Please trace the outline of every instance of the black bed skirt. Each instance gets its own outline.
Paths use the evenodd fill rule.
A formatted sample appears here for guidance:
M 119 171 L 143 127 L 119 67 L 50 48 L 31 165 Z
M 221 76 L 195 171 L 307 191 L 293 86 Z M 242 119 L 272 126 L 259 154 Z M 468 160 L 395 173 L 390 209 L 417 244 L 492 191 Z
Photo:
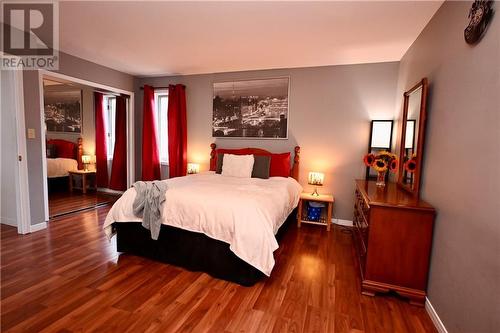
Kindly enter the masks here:
M 125 223 L 114 223 L 113 226 L 117 233 L 117 251 L 140 256 L 167 263 L 182 267 L 192 271 L 203 271 L 214 277 L 237 283 L 244 286 L 251 286 L 263 278 L 264 274 L 235 255 L 229 248 L 229 244 L 209 237 L 202 233 L 192 232 L 162 224 L 158 240 L 151 240 L 150 231 L 142 227 L 141 222 L 127 222 Z M 295 209 L 287 219 L 278 232 L 276 236 L 279 242 L 288 226 L 295 216 Z
M 69 190 L 69 176 L 62 176 L 64 177 L 47 178 L 48 180 L 48 193 L 53 193 L 68 192 Z

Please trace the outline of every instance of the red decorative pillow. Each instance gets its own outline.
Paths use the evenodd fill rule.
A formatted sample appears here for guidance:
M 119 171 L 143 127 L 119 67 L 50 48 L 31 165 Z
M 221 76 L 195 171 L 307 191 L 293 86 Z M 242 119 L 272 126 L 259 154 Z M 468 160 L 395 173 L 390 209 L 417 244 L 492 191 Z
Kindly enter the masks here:
M 290 152 L 286 153 L 276 154 L 271 154 L 270 170 L 269 177 L 289 177 L 290 175 Z
M 57 139 L 50 139 L 52 140 L 48 140 L 48 144 L 52 144 L 56 146 L 57 148 L 57 157 L 62 158 L 76 159 L 75 144 L 71 142 L 65 140 Z

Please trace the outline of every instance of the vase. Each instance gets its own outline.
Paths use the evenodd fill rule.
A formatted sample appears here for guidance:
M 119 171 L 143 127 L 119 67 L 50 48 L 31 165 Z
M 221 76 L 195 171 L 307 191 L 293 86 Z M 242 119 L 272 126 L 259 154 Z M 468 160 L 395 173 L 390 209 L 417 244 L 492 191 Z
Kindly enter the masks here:
M 385 180 L 387 171 L 379 171 L 377 175 L 376 186 L 379 187 L 385 187 L 386 184 Z

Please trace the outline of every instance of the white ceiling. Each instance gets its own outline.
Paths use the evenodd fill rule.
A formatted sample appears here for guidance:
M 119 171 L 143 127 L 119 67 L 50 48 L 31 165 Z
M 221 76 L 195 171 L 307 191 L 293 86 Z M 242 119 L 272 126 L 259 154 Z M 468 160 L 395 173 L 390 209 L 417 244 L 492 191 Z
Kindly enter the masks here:
M 60 47 L 62 51 L 130 74 L 141 76 L 209 73 L 258 69 L 284 68 L 393 61 L 398 61 L 416 38 L 443 1 L 394 1 L 382 2 L 372 1 L 356 2 L 350 1 L 328 2 L 270 2 L 264 1 L 242 2 L 168 2 L 114 1 L 106 2 L 94 1 L 84 2 L 60 2 Z

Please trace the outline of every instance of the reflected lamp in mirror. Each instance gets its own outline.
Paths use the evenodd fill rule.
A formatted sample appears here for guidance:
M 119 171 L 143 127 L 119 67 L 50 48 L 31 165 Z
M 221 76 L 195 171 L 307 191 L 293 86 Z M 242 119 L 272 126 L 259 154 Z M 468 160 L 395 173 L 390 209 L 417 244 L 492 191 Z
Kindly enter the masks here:
M 91 162 L 91 156 L 89 155 L 82 155 L 82 162 L 84 167 L 84 171 L 88 171 L 88 167 Z
M 187 169 L 187 173 L 190 174 L 195 174 L 199 173 L 199 164 L 195 163 L 188 163 Z
M 392 134 L 393 120 L 371 120 L 371 131 L 370 144 L 370 148 L 381 149 L 390 149 L 392 144 Z
M 314 191 L 311 195 L 315 196 L 319 196 L 319 194 L 317 191 L 317 186 L 322 186 L 324 181 L 324 174 L 320 172 L 309 172 L 308 180 L 308 184 L 310 185 L 314 185 L 315 186 Z

